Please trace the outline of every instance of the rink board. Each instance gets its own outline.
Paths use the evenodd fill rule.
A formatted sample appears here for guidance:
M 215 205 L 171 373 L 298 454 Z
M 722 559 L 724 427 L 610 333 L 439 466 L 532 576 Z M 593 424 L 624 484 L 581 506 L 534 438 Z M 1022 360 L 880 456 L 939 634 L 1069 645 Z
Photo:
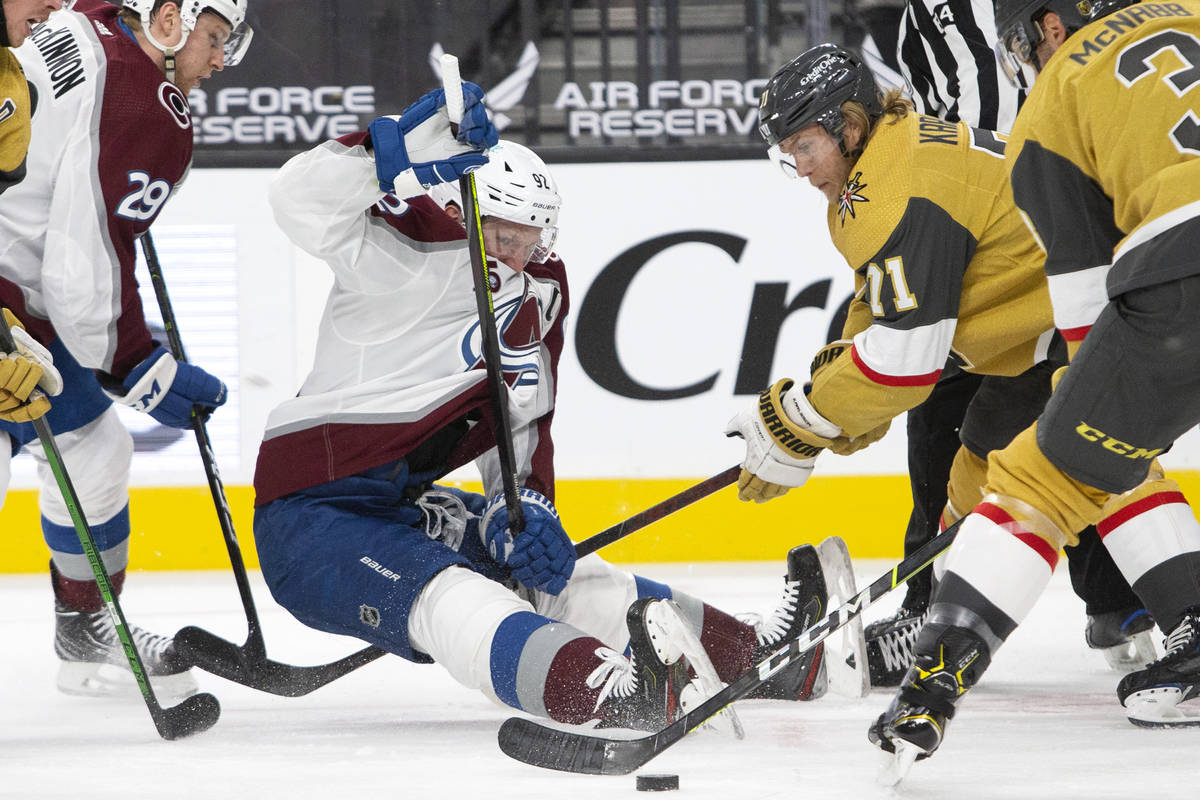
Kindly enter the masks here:
M 603 550 L 604 557 L 616 562 L 681 562 L 780 560 L 791 546 L 835 535 L 843 537 L 855 558 L 899 558 L 902 554 L 903 533 L 911 506 L 907 476 L 818 477 L 783 498 L 761 505 L 741 503 L 729 487 L 635 533 Z M 131 566 L 140 570 L 199 570 L 228 568 L 229 560 L 208 489 L 204 487 L 134 488 L 131 506 Z M 578 541 L 619 522 L 691 486 L 698 480 L 566 480 L 559 483 L 558 505 L 571 536 Z M 2 516 L 5 533 L 0 549 L 0 573 L 40 572 L 46 570 L 47 552 L 40 533 L 35 491 L 20 490 L 9 493 Z M 240 486 L 226 488 L 246 564 L 257 566 L 252 533 L 252 489 Z M 1180 470 L 1171 472 L 1188 496 L 1200 496 L 1200 471 Z M 479 488 L 463 482 L 464 489 Z

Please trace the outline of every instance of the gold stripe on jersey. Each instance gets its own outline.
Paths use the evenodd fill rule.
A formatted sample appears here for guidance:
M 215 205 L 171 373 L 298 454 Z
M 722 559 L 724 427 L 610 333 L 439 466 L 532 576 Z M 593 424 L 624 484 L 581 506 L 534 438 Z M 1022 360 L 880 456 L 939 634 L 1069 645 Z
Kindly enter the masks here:
M 0 193 L 23 179 L 25 172 L 25 161 L 30 141 L 30 103 L 29 86 L 16 58 L 9 48 L 0 48 Z
M 827 218 L 834 244 L 856 272 L 856 288 L 864 288 L 851 306 L 847 332 L 857 334 L 856 345 L 823 370 L 809 397 L 820 414 L 841 427 L 847 436 L 857 436 L 917 405 L 927 396 L 949 356 L 970 372 L 1008 376 L 1020 374 L 1034 364 L 1039 338 L 1054 326 L 1040 253 L 1013 204 L 1003 157 L 1003 142 L 994 134 L 926 116 L 911 114 L 882 121 L 854 167 L 840 202 L 830 206 Z M 879 352 L 860 352 L 874 343 Z
M 1140 3 L 1105 16 L 1072 35 L 1047 62 L 1014 126 L 1008 157 L 1018 198 L 1046 245 L 1053 274 L 1094 267 L 1072 251 L 1089 246 L 1088 231 L 1112 229 L 1114 237 L 1135 237 L 1140 230 L 1200 197 L 1200 0 L 1182 0 L 1174 3 Z M 1110 295 L 1200 272 L 1193 233 L 1177 233 L 1165 256 L 1119 258 L 1107 278 Z M 1063 192 L 1075 202 L 1062 203 Z M 1112 258 L 1107 240 L 1104 250 Z

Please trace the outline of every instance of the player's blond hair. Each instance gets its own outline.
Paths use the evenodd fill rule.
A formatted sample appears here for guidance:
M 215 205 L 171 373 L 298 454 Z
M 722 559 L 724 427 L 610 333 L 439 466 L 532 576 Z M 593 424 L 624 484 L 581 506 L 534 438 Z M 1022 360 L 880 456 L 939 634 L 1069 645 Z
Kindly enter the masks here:
M 905 98 L 900 89 L 890 89 L 884 95 L 882 103 L 883 112 L 872 120 L 863 104 L 852 100 L 844 102 L 840 109 L 846 124 L 853 124 L 866 134 L 859 146 L 860 149 L 874 134 L 880 123 L 885 121 L 889 124 L 893 124 L 915 110 L 912 102 Z

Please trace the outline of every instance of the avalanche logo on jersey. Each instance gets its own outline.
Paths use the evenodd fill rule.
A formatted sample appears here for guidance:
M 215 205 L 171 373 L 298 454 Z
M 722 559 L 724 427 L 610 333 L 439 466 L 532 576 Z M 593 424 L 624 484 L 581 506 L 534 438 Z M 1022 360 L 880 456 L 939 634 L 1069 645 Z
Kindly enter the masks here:
M 837 212 L 844 227 L 846 214 L 849 213 L 852 219 L 856 217 L 854 206 L 854 202 L 869 202 L 868 198 L 861 194 L 861 190 L 865 189 L 868 185 L 860 181 L 862 174 L 860 170 L 848 179 L 840 197 Z
M 182 91 L 172 83 L 164 81 L 158 88 L 158 100 L 170 114 L 173 120 L 181 129 L 186 130 L 191 127 L 190 107 L 186 98 Z
M 537 386 L 542 368 L 540 355 L 541 344 L 540 310 L 536 295 L 526 295 L 520 298 L 515 298 L 495 307 L 495 312 L 501 355 L 502 368 L 507 380 L 513 388 Z M 462 339 L 461 352 L 464 363 L 472 369 L 483 363 L 481 329 L 477 320 L 468 329 Z

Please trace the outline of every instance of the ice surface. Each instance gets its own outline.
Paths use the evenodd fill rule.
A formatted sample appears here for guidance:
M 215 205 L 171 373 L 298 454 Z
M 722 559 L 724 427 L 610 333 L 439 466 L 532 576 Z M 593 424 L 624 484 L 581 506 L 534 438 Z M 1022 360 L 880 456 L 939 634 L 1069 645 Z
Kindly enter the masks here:
M 140 699 L 100 700 L 63 696 L 55 690 L 49 581 L 43 576 L 2 576 L 0 580 L 0 797 L 7 798 L 417 798 L 580 798 L 647 797 L 634 790 L 634 777 L 579 776 L 542 771 L 508 759 L 496 748 L 495 730 L 510 712 L 457 685 L 440 669 L 386 658 L 302 698 L 287 699 L 260 693 L 202 674 L 201 687 L 219 696 L 224 712 L 214 729 L 173 743 L 160 740 Z M 666 798 L 788 798 L 792 800 L 1055 798 L 1195 797 L 1200 771 L 1200 729 L 1161 731 L 1137 729 L 1126 721 L 1113 691 L 1119 677 L 1083 644 L 1084 613 L 1062 570 L 1029 618 L 998 655 L 982 685 L 969 694 L 935 758 L 916 764 L 907 779 L 893 790 L 875 783 L 878 755 L 866 742 L 865 727 L 891 698 L 883 691 L 857 701 L 832 695 L 812 703 L 744 702 L 738 707 L 748 735 L 739 743 L 700 730 L 649 763 L 645 772 L 680 774 L 681 789 Z M 216 573 L 131 573 L 122 606 L 130 620 L 161 633 L 194 623 L 239 642 L 246 636 L 244 619 L 231 575 Z M 780 591 L 782 564 L 654 565 L 638 570 L 733 611 L 768 611 Z M 358 648 L 360 643 L 307 630 L 275 605 L 256 574 L 251 574 L 270 656 L 294 664 L 324 663 Z M 860 584 L 889 568 L 884 562 L 857 562 Z M 892 611 L 899 592 L 868 611 L 868 620 Z

